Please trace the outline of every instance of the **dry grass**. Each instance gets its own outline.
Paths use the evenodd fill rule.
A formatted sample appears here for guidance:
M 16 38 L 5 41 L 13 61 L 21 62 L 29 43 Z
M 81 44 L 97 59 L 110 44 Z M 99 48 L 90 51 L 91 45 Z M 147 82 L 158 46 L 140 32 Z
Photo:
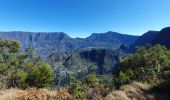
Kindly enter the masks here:
M 107 96 L 106 95 L 105 100 L 130 100 L 125 93 L 125 92 L 118 90 L 116 91 L 114 91 Z
M 112 93 L 107 96 L 106 96 L 105 100 L 155 100 L 154 96 L 149 94 L 148 91 L 149 93 L 149 87 L 148 85 L 137 82 L 135 82 L 129 85 L 126 85 L 122 87 L 121 88 L 120 90 L 116 90 L 112 92 Z
M 164 92 L 159 90 L 151 89 L 149 85 L 137 82 L 134 82 L 134 83 L 127 85 L 122 86 L 120 89 L 121 90 L 114 90 L 103 99 L 106 100 L 170 100 L 170 94 L 168 90 L 168 92 Z M 37 89 L 33 88 L 25 90 L 21 90 L 13 88 L 14 89 L 2 90 L 0 92 L 0 100 L 73 100 L 72 96 L 70 95 L 66 89 L 55 90 L 51 91 L 46 89 Z M 104 98 L 96 94 L 96 96 L 94 100 L 101 100 Z M 166 87 L 167 85 L 163 86 Z M 94 94 L 93 97 L 95 96 Z
M 25 90 L 13 89 L 5 90 L 0 92 L 0 100 L 70 100 L 72 99 L 71 95 L 66 91 L 68 90 L 60 90 L 50 91 L 46 89 L 36 89 L 32 88 L 30 89 Z
M 163 84 L 163 88 L 159 86 L 158 86 L 154 88 L 150 87 L 150 85 L 138 82 L 134 82 L 131 84 L 122 86 L 120 89 L 121 90 L 113 90 L 110 94 L 105 97 L 105 100 L 170 100 L 170 92 L 166 90 L 168 90 L 169 89 L 164 89 L 169 87 L 169 85 L 166 85 L 170 83 L 165 83 L 160 84 L 162 87 L 162 84 Z

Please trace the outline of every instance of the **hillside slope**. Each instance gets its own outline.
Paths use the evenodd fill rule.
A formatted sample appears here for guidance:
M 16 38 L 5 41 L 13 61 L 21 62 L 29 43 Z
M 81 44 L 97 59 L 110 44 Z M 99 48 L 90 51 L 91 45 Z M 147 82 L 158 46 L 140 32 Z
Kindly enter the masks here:
M 166 91 L 162 90 L 162 88 L 158 86 L 159 87 L 154 87 L 154 88 L 148 85 L 148 84 L 137 82 L 133 82 L 133 83 L 126 85 L 123 86 L 119 89 L 121 90 L 114 90 L 109 94 L 106 96 L 104 100 L 169 100 L 170 96 L 170 95 L 169 91 Z M 167 86 L 169 85 L 164 85 Z
M 166 28 L 161 29 L 163 30 L 157 31 L 149 31 L 142 35 L 143 36 L 138 37 L 138 38 L 135 43 L 130 46 L 130 50 L 131 52 L 135 51 L 135 47 L 140 46 L 144 46 L 146 44 L 152 44 L 150 45 L 160 44 L 166 46 L 169 50 L 170 48 L 170 40 L 169 42 L 170 36 L 170 27 L 166 27 Z
M 170 48 L 170 27 L 168 27 L 163 29 L 155 36 L 155 37 L 152 41 L 151 43 L 154 44 L 160 44 L 165 45 L 169 50 Z
M 110 32 L 97 34 L 96 33 L 86 38 L 73 38 L 69 37 L 66 33 L 60 32 L 52 32 L 48 33 L 42 32 L 35 32 L 37 33 L 31 32 L 23 32 L 18 31 L 14 32 L 0 32 L 0 38 L 6 38 L 11 39 L 18 40 L 21 44 L 22 49 L 26 48 L 30 45 L 31 45 L 35 48 L 36 52 L 40 55 L 46 56 L 49 54 L 53 52 L 62 52 L 75 50 L 81 48 L 94 47 L 112 49 L 118 49 L 121 44 L 130 45 L 137 39 L 137 36 L 127 35 L 114 32 Z
M 125 56 L 126 53 L 124 51 L 120 50 L 99 49 L 97 48 L 87 48 L 85 49 L 80 49 L 75 51 L 63 53 L 52 53 L 52 54 L 48 56 L 48 62 L 52 65 L 54 70 L 55 70 L 56 77 L 61 77 L 59 81 L 57 78 L 56 84 L 60 84 L 69 83 L 69 80 L 70 76 L 73 76 L 81 80 L 88 74 L 92 72 L 96 72 L 99 75 L 105 75 L 110 74 L 110 75 L 119 68 L 119 66 L 118 64 L 122 57 Z

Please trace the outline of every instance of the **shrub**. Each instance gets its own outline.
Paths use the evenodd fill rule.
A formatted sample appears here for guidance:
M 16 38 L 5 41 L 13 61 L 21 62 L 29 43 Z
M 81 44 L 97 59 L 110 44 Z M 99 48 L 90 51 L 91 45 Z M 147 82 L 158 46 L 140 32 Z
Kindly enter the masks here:
M 71 81 L 70 88 L 70 92 L 73 96 L 74 98 L 78 99 L 82 99 L 86 98 L 86 93 L 87 89 L 88 89 L 86 84 L 84 84 L 80 81 L 79 81 L 74 78 L 72 78 Z
M 154 79 L 161 78 L 160 76 L 164 76 L 164 78 L 167 77 L 163 72 L 166 72 L 167 69 L 169 69 L 170 61 L 170 51 L 165 48 L 165 46 L 157 45 L 156 45 L 152 47 L 139 47 L 136 53 L 135 54 L 131 54 L 127 57 L 121 61 L 120 65 L 121 65 L 119 73 L 115 74 L 116 79 L 115 80 L 116 85 L 123 85 L 129 83 L 134 80 L 142 81 L 146 81 L 152 85 L 154 85 L 153 86 L 157 84 Z
M 97 78 L 96 73 L 94 73 L 87 75 L 85 78 L 85 84 L 90 85 L 90 86 L 97 85 L 99 83 L 99 79 Z
M 45 87 L 50 87 L 54 79 L 53 72 L 51 68 L 48 64 L 42 64 L 44 65 L 40 65 L 36 67 L 34 67 L 30 70 L 30 74 L 29 72 L 26 80 L 26 82 L 30 85 L 28 86 L 40 88 Z
M 0 88 L 4 88 L 9 87 L 7 88 L 16 87 L 24 89 L 28 87 L 33 86 L 39 88 L 43 87 L 47 87 L 51 85 L 53 80 L 54 80 L 52 68 L 47 64 L 43 64 L 45 63 L 41 61 L 40 57 L 37 56 L 34 51 L 32 47 L 26 49 L 24 53 L 19 52 L 20 46 L 20 44 L 16 41 L 8 40 L 4 39 L 0 39 Z

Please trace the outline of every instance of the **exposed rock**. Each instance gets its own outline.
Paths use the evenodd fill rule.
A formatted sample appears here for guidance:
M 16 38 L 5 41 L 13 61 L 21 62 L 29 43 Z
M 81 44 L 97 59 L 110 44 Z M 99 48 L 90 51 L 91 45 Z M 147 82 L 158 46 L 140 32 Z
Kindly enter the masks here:
M 42 56 L 46 56 L 53 52 L 61 52 L 70 51 L 81 48 L 94 47 L 111 49 L 115 49 L 119 48 L 121 44 L 130 45 L 137 39 L 137 36 L 127 35 L 114 32 L 110 32 L 98 34 L 93 34 L 90 36 L 86 38 L 72 38 L 70 37 L 66 34 L 62 32 L 49 32 L 51 33 L 39 32 L 34 33 L 32 32 L 24 32 L 17 31 L 13 32 L 0 32 L 0 37 L 3 38 L 7 38 L 11 39 L 18 40 L 21 44 L 22 49 L 24 49 L 31 45 L 33 46 L 38 54 Z

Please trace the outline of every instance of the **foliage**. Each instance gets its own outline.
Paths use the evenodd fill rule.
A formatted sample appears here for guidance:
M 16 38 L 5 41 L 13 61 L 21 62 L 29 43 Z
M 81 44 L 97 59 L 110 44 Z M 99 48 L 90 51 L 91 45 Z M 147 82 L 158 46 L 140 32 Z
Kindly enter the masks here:
M 156 87 L 158 84 L 157 80 L 151 76 L 149 77 L 145 80 L 145 84 L 146 83 L 151 87 Z
M 124 85 L 128 83 L 131 83 L 131 81 L 134 77 L 134 72 L 130 69 L 129 69 L 125 71 L 121 71 L 117 74 L 119 75 L 115 75 L 115 83 L 113 83 L 117 86 L 121 86 Z
M 51 86 L 54 79 L 53 72 L 51 66 L 46 63 L 42 63 L 41 60 L 41 58 L 35 55 L 34 51 L 32 47 L 29 48 L 28 47 L 25 51 L 24 59 L 20 58 L 22 59 L 22 65 L 21 63 L 24 72 L 25 72 L 26 75 L 25 84 L 26 82 L 29 87 L 36 87 L 38 88 L 47 87 Z
M 23 89 L 29 86 L 28 85 L 26 82 L 25 82 L 27 78 L 26 72 L 25 74 L 24 70 L 20 70 L 17 74 L 18 80 L 18 87 L 22 88 Z
M 99 79 L 96 74 L 97 73 L 91 73 L 87 75 L 84 79 L 85 80 L 80 81 L 75 79 L 76 78 L 71 78 L 70 93 L 71 94 L 72 94 L 75 99 L 84 99 L 93 100 L 93 99 L 95 100 L 100 98 L 101 99 L 108 94 L 110 90 L 109 89 L 104 87 L 104 84 L 100 83 Z M 106 87 L 108 87 L 107 85 Z
M 99 80 L 99 84 L 102 84 L 104 88 L 111 90 L 112 90 L 114 86 L 113 81 L 114 83 L 114 79 L 113 75 L 107 74 L 109 75 L 105 74 L 103 75 L 97 75 L 97 77 Z
M 31 86 L 38 87 L 45 87 L 49 86 L 52 82 L 54 78 L 53 77 L 53 72 L 51 68 L 48 64 L 44 64 L 41 60 L 40 57 L 36 56 L 32 47 L 26 49 L 24 54 L 19 51 L 20 49 L 20 45 L 17 41 L 2 39 L 0 39 L 0 79 L 0 88 L 2 88 L 9 87 L 7 88 L 13 87 L 17 87 L 25 89 L 26 88 Z
M 37 67 L 32 68 L 30 72 L 27 77 L 28 77 L 26 80 L 27 83 L 28 81 L 29 86 L 41 88 L 44 87 L 49 87 L 52 83 L 54 79 L 53 73 L 51 68 L 48 64 L 44 64 L 42 65 L 41 65 Z
M 82 82 L 77 80 L 74 78 L 73 77 L 71 83 L 70 88 L 70 92 L 74 97 L 74 98 L 78 99 L 82 99 L 86 98 L 87 85 L 82 83 Z
M 136 53 L 135 54 L 131 54 L 127 57 L 120 63 L 121 65 L 120 72 L 115 75 L 117 78 L 115 83 L 119 83 L 119 85 L 123 85 L 129 83 L 134 80 L 142 81 L 146 81 L 152 84 L 152 85 L 156 85 L 152 82 L 157 82 L 153 80 L 157 79 L 155 78 L 160 78 L 167 69 L 169 69 L 170 59 L 170 51 L 165 48 L 167 47 L 157 44 L 159 45 L 144 47 L 139 47 Z
M 97 85 L 99 83 L 99 79 L 97 78 L 96 73 L 94 73 L 87 75 L 85 78 L 85 84 L 89 85 L 90 86 Z
M 17 52 L 18 54 L 19 48 L 19 43 L 16 41 L 8 40 L 4 39 L 0 39 L 0 78 L 1 76 L 0 81 L 0 88 L 7 87 L 8 85 L 12 85 L 12 87 L 15 83 L 14 79 L 15 79 L 16 70 L 15 69 L 19 67 L 18 65 L 19 63 L 16 57 Z

